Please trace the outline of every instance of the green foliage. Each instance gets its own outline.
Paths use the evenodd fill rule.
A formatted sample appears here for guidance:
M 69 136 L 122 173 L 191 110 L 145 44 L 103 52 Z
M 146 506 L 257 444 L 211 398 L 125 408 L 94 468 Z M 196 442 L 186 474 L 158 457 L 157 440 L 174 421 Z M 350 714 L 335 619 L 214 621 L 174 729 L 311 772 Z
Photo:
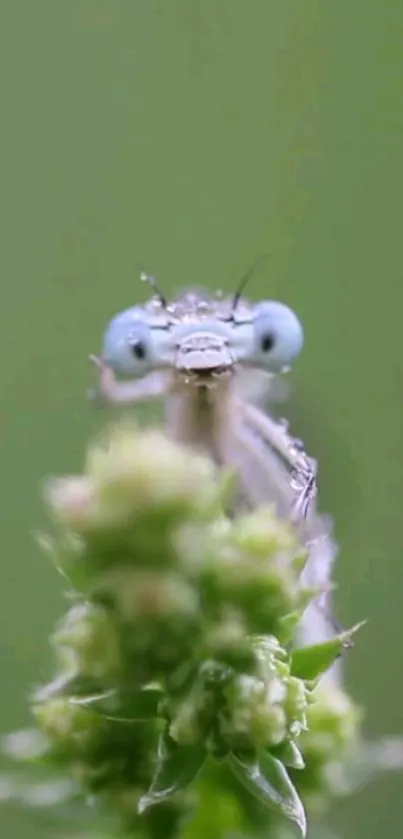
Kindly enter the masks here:
M 231 767 L 243 786 L 260 799 L 262 803 L 280 812 L 288 819 L 296 825 L 304 837 L 306 833 L 306 817 L 302 803 L 287 773 L 284 763 L 273 756 L 268 752 L 263 751 L 248 757 L 231 754 L 228 759 Z
M 351 647 L 351 637 L 364 625 L 361 622 L 348 631 L 339 634 L 325 642 L 307 647 L 298 649 L 293 652 L 291 668 L 293 675 L 306 680 L 314 681 L 328 670 L 337 657 L 341 655 L 344 650 Z
M 313 647 L 292 650 L 292 635 L 307 604 L 315 595 L 302 589 L 299 578 L 305 559 L 291 526 L 279 521 L 269 506 L 231 520 L 224 513 L 229 487 L 228 476 L 222 476 L 208 459 L 184 450 L 157 433 L 119 426 L 89 451 L 84 475 L 52 481 L 45 492 L 53 520 L 53 534 L 41 541 L 69 585 L 73 604 L 52 637 L 56 661 L 56 677 L 32 696 L 32 708 L 38 729 L 6 737 L 5 752 L 44 775 L 42 794 L 34 796 L 32 782 L 24 776 L 5 778 L 3 797 L 27 804 L 71 802 L 72 809 L 89 798 L 103 823 L 113 813 L 122 835 L 160 839 L 164 837 L 225 839 L 233 830 L 268 839 L 281 837 L 287 823 L 304 837 L 307 812 L 324 809 L 341 788 L 333 778 L 358 746 L 359 713 L 339 686 L 318 680 L 339 655 L 355 630 Z

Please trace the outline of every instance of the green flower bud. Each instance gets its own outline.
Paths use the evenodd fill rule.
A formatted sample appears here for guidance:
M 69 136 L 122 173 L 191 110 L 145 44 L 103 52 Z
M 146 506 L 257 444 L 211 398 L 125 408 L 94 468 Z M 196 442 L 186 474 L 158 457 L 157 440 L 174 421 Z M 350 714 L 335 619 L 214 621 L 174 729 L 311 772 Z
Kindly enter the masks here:
M 122 567 L 105 574 L 100 578 L 95 591 L 97 596 L 110 600 L 116 609 L 118 617 L 125 622 L 136 622 L 143 617 L 157 620 L 166 620 L 193 621 L 199 610 L 199 603 L 196 590 L 178 575 L 173 573 L 151 572 Z
M 357 736 L 361 717 L 361 713 L 344 691 L 334 684 L 320 684 L 312 691 L 312 699 L 307 709 L 307 721 L 308 729 L 301 739 L 301 748 L 315 758 L 326 758 L 342 753 L 345 748 L 353 745 Z
M 103 505 L 124 511 L 127 515 L 136 517 L 142 512 L 159 510 L 172 523 L 188 514 L 198 516 L 215 494 L 216 468 L 210 460 L 192 453 L 170 441 L 158 431 L 138 433 L 131 427 L 122 427 L 112 431 L 104 446 L 93 447 L 87 459 L 87 471 L 95 485 L 95 492 Z
M 249 554 L 256 560 L 265 560 L 269 557 L 275 556 L 277 561 L 281 561 L 281 553 L 286 552 L 284 559 L 288 565 L 290 553 L 296 553 L 300 548 L 293 532 L 287 523 L 279 519 L 275 514 L 274 507 L 260 507 L 259 509 L 241 517 L 235 522 L 232 532 L 232 541 L 240 550 Z
M 47 737 L 51 745 L 51 751 L 73 756 L 78 755 L 84 755 L 94 744 L 98 738 L 103 725 L 102 718 L 75 704 L 67 698 L 62 697 L 49 700 L 34 707 L 34 714 L 41 729 Z
M 274 677 L 285 680 L 288 678 L 290 671 L 289 657 L 286 651 L 282 647 L 276 637 L 271 635 L 264 636 L 253 636 L 251 640 L 252 642 L 256 664 L 256 674 L 266 682 Z
M 338 778 L 343 776 L 343 763 L 347 764 L 359 741 L 359 732 L 361 713 L 348 696 L 340 687 L 328 682 L 321 682 L 314 690 L 306 710 L 307 727 L 298 740 L 298 746 L 302 753 L 306 767 L 304 771 L 292 773 L 293 779 L 310 811 L 321 811 L 329 805 L 333 797 L 338 794 Z
M 115 568 L 99 577 L 93 592 L 93 596 L 109 605 L 119 629 L 126 658 L 126 669 L 143 682 L 159 678 L 162 674 L 171 671 L 190 655 L 200 635 L 203 618 L 196 589 L 177 573 L 157 571 L 144 571 L 123 566 Z
M 198 575 L 198 583 L 205 596 L 207 608 L 225 602 L 248 617 L 248 631 L 252 633 L 281 635 L 284 617 L 301 609 L 301 590 L 299 582 L 299 570 L 293 566 L 298 547 L 290 527 L 274 518 L 272 509 L 264 509 L 255 513 L 241 516 L 233 522 L 222 521 L 214 527 L 210 527 L 204 538 L 204 557 L 200 548 L 190 548 L 194 558 L 193 567 Z M 185 545 L 187 552 L 192 538 Z
M 307 689 L 303 680 L 290 676 L 290 665 L 288 655 L 274 636 L 251 638 L 251 647 L 255 660 L 254 675 L 234 675 L 224 687 L 222 693 L 225 700 L 220 712 L 220 730 L 225 741 L 233 747 L 245 748 L 260 747 L 268 748 L 276 746 L 288 737 L 295 737 L 305 728 L 308 697 Z
M 119 671 L 121 665 L 120 654 L 120 645 L 116 622 L 110 612 L 100 606 L 86 602 L 82 604 L 77 604 L 70 610 L 53 637 L 53 642 L 62 660 L 64 659 L 73 676 L 78 675 L 102 683 L 106 686 L 115 678 Z
M 189 745 L 203 741 L 208 749 L 212 744 L 212 751 L 217 750 L 217 744 L 212 729 L 217 727 L 218 709 L 223 703 L 222 689 L 232 677 L 232 671 L 227 666 L 212 660 L 206 660 L 196 670 L 192 668 L 187 679 L 185 674 L 185 686 L 188 685 L 183 692 L 178 691 L 179 698 L 175 695 L 166 702 L 166 718 L 171 721 L 169 732 L 173 740 L 182 745 Z M 222 747 L 221 740 L 218 747 Z
M 189 745 L 199 742 L 206 732 L 203 723 L 203 719 L 205 710 L 200 696 L 197 695 L 197 692 L 193 692 L 183 701 L 178 706 L 169 728 L 169 734 L 179 745 Z
M 87 475 L 49 481 L 46 492 L 47 499 L 60 530 L 58 537 L 47 544 L 47 549 L 57 556 L 56 562 L 75 584 L 88 588 L 91 584 L 91 577 L 100 570 L 123 565 L 164 567 L 178 565 L 175 535 L 178 526 L 213 519 L 217 514 L 225 488 L 217 480 L 217 469 L 209 459 L 190 452 L 175 444 L 157 431 L 139 433 L 135 428 L 119 427 L 111 432 L 105 444 L 92 447 L 87 460 Z M 81 563 L 84 572 L 81 576 L 77 567 Z
M 286 734 L 287 724 L 286 715 L 282 704 L 286 694 L 286 687 L 280 679 L 273 679 L 266 683 L 249 675 L 236 676 L 231 683 L 224 689 L 223 693 L 227 703 L 220 715 L 220 731 L 223 738 L 231 748 L 247 748 L 253 746 L 259 748 L 266 748 L 276 745 L 282 741 Z
M 234 668 L 236 671 L 255 672 L 255 655 L 250 637 L 248 637 L 246 628 L 240 615 L 233 612 L 224 617 L 220 623 L 214 624 L 206 630 L 202 646 L 203 655 L 208 659 L 210 658 Z
M 87 522 L 96 516 L 96 502 L 94 490 L 94 483 L 86 476 L 71 476 L 48 481 L 45 490 L 45 497 L 52 511 L 61 522 L 73 528 L 78 532 L 87 529 Z
M 310 694 L 303 680 L 302 679 L 290 676 L 287 680 L 287 691 L 284 705 L 287 715 L 290 733 L 294 736 L 298 736 L 307 726 L 307 716 Z

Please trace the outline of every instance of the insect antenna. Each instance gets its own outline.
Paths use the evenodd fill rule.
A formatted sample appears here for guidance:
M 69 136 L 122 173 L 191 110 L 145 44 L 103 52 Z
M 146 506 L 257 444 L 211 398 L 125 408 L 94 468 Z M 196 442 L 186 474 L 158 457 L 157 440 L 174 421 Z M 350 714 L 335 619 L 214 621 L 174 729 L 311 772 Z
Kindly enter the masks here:
M 140 272 L 140 280 L 148 283 L 152 289 L 156 294 L 162 307 L 166 309 L 168 305 L 167 301 L 165 297 L 159 289 L 157 285 L 156 280 L 153 276 L 145 272 Z
M 241 298 L 243 292 L 248 282 L 251 277 L 255 272 L 260 265 L 265 261 L 269 254 L 263 254 L 254 261 L 251 266 L 243 277 L 242 277 L 234 294 L 231 307 L 231 315 L 233 315 L 238 305 Z

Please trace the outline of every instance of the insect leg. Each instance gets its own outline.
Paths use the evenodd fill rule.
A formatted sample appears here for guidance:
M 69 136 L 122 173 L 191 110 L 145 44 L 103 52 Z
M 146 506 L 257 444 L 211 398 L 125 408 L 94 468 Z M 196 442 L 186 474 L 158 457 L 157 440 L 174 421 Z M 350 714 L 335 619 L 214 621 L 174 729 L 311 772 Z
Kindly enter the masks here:
M 235 467 L 240 477 L 248 503 L 250 507 L 262 504 L 273 504 L 279 516 L 289 518 L 292 503 L 292 492 L 290 488 L 290 479 L 286 469 L 280 458 L 273 449 L 268 447 L 260 435 L 256 433 L 241 420 L 234 426 L 232 444 L 233 450 L 227 455 L 229 463 Z
M 99 383 L 97 392 L 90 395 L 94 396 L 100 395 L 105 401 L 113 403 L 130 403 L 147 400 L 160 397 L 168 392 L 168 381 L 166 375 L 160 372 L 153 372 L 139 380 L 124 382 L 118 382 L 112 369 L 99 358 L 95 356 L 90 356 L 90 360 L 97 368 L 99 372 Z
M 247 425 L 237 427 L 237 443 L 239 451 L 244 450 L 244 462 L 240 471 L 248 493 L 254 503 L 274 501 L 280 515 L 293 513 L 303 542 L 308 550 L 308 557 L 301 579 L 303 586 L 323 588 L 323 594 L 307 609 L 302 622 L 299 641 L 304 644 L 319 643 L 339 633 L 341 629 L 331 612 L 330 594 L 328 590 L 337 548 L 331 536 L 331 529 L 327 518 L 314 513 L 307 518 L 309 503 L 312 499 L 311 483 L 316 472 L 311 466 L 306 455 L 281 426 L 259 410 L 243 402 L 242 408 Z M 292 503 L 292 491 L 298 490 L 296 500 Z M 291 470 L 291 481 L 287 467 Z
M 283 426 L 254 406 L 242 401 L 241 407 L 246 423 L 259 434 L 270 447 L 275 449 L 291 470 L 292 475 L 290 485 L 295 494 L 295 500 L 293 508 L 293 514 L 296 519 L 307 519 L 310 505 L 317 493 L 316 477 L 317 469 L 316 462 L 307 456 L 300 442 L 290 437 Z

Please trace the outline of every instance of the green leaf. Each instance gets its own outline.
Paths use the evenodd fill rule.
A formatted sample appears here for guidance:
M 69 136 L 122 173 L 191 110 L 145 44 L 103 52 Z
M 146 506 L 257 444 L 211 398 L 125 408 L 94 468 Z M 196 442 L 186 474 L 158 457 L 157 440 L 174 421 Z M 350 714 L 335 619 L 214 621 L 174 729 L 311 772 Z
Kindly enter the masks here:
M 292 653 L 291 670 L 292 675 L 308 681 L 314 680 L 327 671 L 341 653 L 346 649 L 352 646 L 352 636 L 365 624 L 363 622 L 356 625 L 351 629 L 338 635 L 323 643 L 297 649 Z
M 297 610 L 281 617 L 278 621 L 278 625 L 277 636 L 282 644 L 288 645 L 292 640 L 295 634 L 297 628 L 301 620 L 303 610 Z
M 243 785 L 247 789 L 265 805 L 285 817 L 297 826 L 302 836 L 306 837 L 306 819 L 303 806 L 282 762 L 267 752 L 259 752 L 254 756 L 244 756 L 232 754 L 226 759 L 231 769 Z
M 123 693 L 116 690 L 111 690 L 101 694 L 82 697 L 74 697 L 70 701 L 106 718 L 124 722 L 134 722 L 158 717 L 158 709 L 160 701 L 164 698 L 164 693 L 159 687 L 150 687 L 138 691 Z
M 138 804 L 138 813 L 141 814 L 148 808 L 164 801 L 187 788 L 202 767 L 206 757 L 205 746 L 199 743 L 189 746 L 172 745 L 172 740 L 169 748 L 166 748 L 165 737 L 163 737 L 163 742 L 159 750 L 159 761 L 155 775 L 149 790 L 140 800 Z
M 305 768 L 305 763 L 300 751 L 293 741 L 286 741 L 278 746 L 270 749 L 272 756 L 281 761 L 286 766 L 298 770 Z

